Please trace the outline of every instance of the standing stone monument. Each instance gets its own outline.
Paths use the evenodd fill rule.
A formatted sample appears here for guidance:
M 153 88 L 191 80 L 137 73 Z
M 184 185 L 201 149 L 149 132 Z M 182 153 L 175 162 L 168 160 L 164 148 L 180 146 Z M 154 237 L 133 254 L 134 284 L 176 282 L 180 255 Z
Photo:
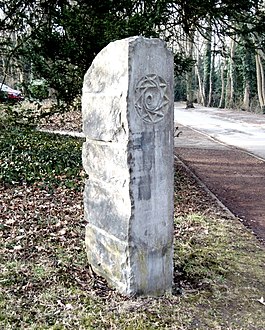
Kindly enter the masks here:
M 142 37 L 133 37 L 111 43 L 98 54 L 85 76 L 84 80 L 82 100 L 83 130 L 86 137 L 82 155 L 84 168 L 88 176 L 85 186 L 84 197 L 85 218 L 88 222 L 86 229 L 86 247 L 88 260 L 95 272 L 106 278 L 110 284 L 126 295 L 160 295 L 171 291 L 173 274 L 173 56 L 161 39 L 149 39 Z

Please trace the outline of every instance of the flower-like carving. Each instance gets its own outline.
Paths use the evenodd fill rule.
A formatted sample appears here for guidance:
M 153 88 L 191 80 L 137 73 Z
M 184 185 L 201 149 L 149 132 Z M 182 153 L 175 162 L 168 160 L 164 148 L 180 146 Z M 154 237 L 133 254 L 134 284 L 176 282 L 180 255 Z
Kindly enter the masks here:
M 169 105 L 169 99 L 167 93 L 167 84 L 165 80 L 159 76 L 155 74 L 148 74 L 141 79 L 138 83 L 135 90 L 135 108 L 138 114 L 142 119 L 144 121 L 148 123 L 156 123 L 160 121 L 164 118 L 165 113 L 168 109 Z

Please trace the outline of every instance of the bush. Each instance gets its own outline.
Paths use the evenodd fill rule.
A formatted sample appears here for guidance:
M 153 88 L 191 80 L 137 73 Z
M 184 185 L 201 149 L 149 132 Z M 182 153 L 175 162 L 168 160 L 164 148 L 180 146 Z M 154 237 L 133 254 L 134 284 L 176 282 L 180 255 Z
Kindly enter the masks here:
M 37 99 L 41 101 L 42 100 L 48 98 L 49 93 L 48 89 L 48 85 L 46 81 L 44 80 L 35 80 L 27 87 L 28 91 L 31 98 Z
M 0 102 L 6 102 L 8 100 L 8 96 L 7 92 L 3 91 L 0 91 Z

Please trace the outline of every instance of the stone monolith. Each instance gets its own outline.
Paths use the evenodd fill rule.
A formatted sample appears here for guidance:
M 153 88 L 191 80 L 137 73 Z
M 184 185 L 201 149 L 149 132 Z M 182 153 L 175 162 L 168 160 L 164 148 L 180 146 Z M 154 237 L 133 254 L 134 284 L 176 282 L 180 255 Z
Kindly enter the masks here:
M 132 37 L 111 43 L 98 54 L 86 74 L 84 80 L 82 100 L 83 130 L 86 137 L 82 153 L 83 165 L 88 177 L 86 181 L 84 195 L 84 210 L 87 223 L 85 240 L 88 260 L 95 272 L 106 278 L 109 283 L 124 295 L 160 295 L 171 291 L 173 272 L 173 55 L 167 48 L 165 43 L 159 39 L 149 39 L 142 37 Z

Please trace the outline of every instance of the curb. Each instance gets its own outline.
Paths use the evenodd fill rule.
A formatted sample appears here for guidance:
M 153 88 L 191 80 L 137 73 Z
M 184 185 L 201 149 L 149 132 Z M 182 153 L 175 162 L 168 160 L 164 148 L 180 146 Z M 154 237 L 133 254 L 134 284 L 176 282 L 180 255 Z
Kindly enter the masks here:
M 85 138 L 85 137 L 84 133 L 76 131 L 59 130 L 51 130 L 47 129 L 37 128 L 37 131 L 47 133 L 53 134 L 66 135 L 74 137 Z

